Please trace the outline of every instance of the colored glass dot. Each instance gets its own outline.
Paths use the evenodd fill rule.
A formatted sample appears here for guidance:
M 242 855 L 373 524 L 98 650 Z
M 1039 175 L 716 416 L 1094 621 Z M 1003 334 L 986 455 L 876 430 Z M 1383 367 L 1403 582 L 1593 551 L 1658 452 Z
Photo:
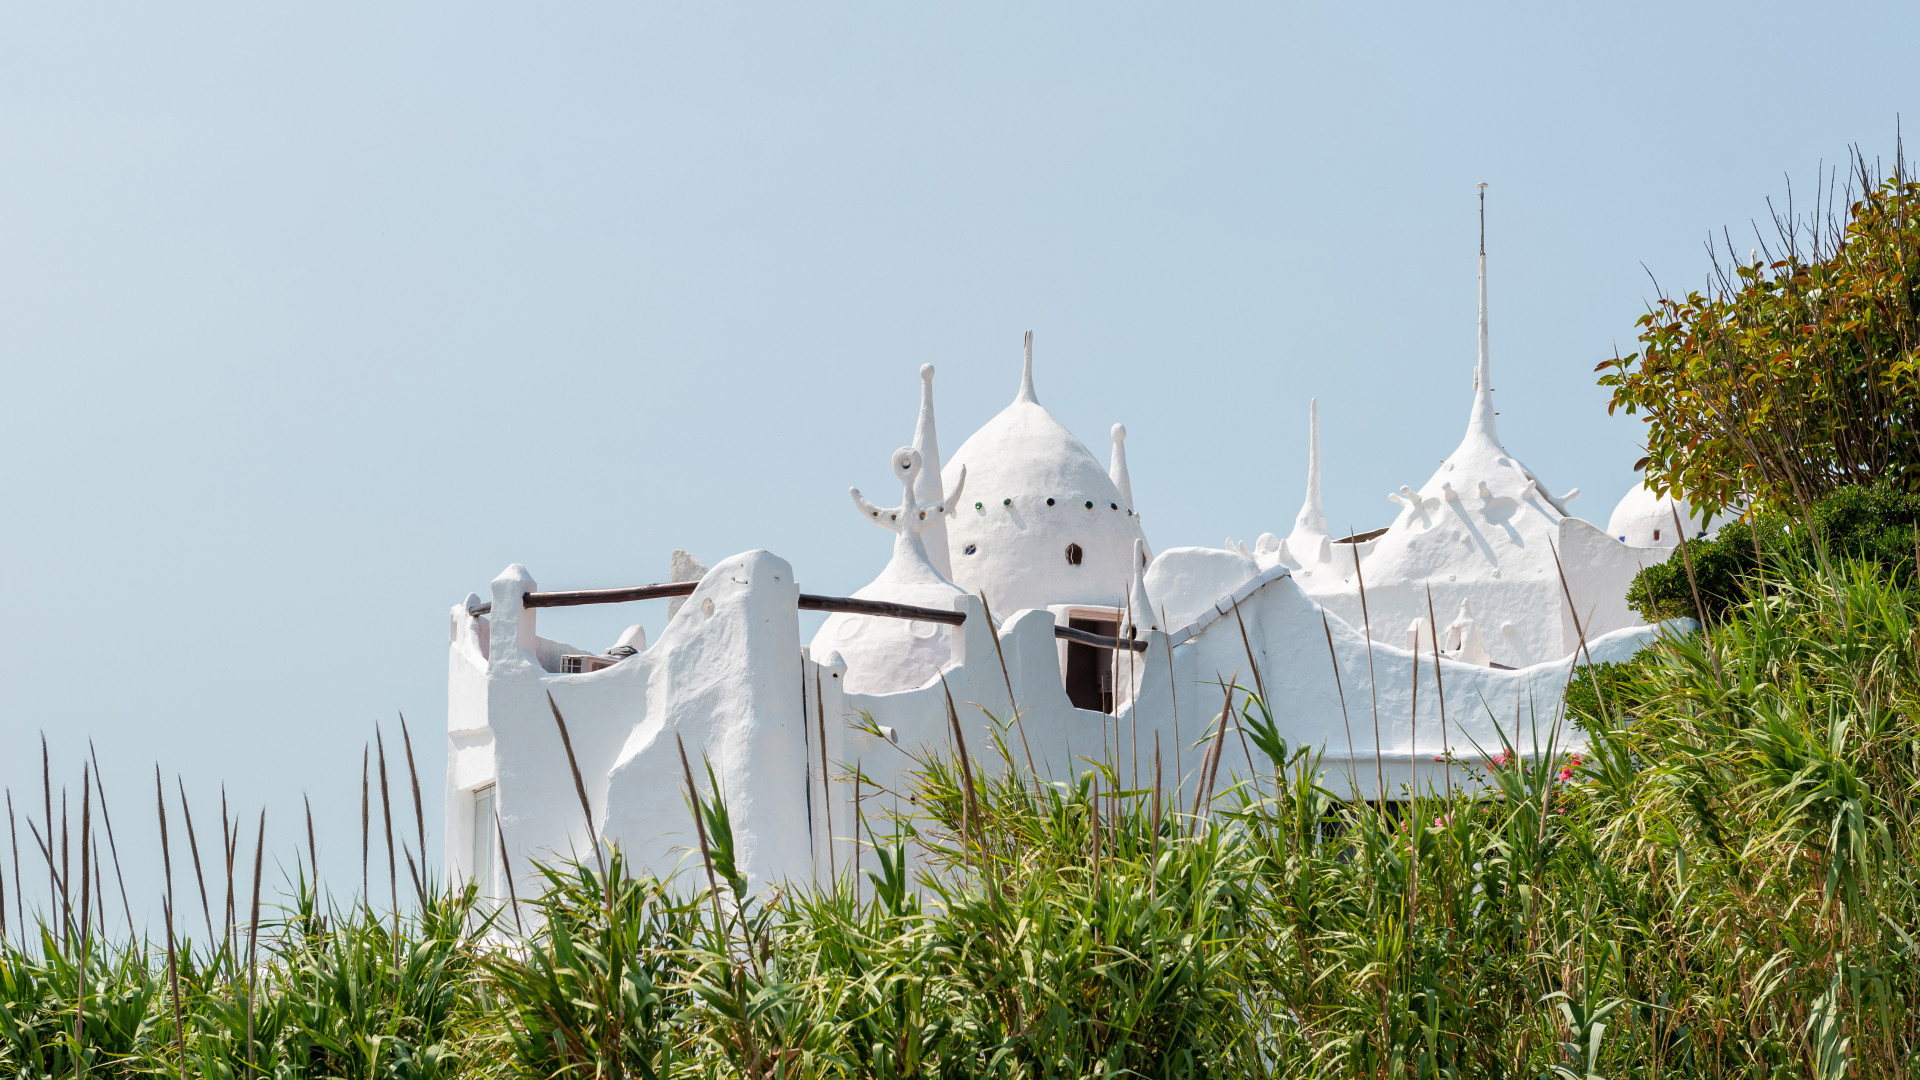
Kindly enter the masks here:
M 983 503 L 979 502 L 975 502 L 975 509 L 978 510 L 983 508 Z
M 1046 505 L 1051 506 L 1055 505 L 1055 498 L 1049 497 L 1046 501 Z
M 1003 499 L 1003 506 L 1010 506 L 1012 501 L 1010 497 Z
M 1116 503 L 1110 503 L 1110 509 L 1116 511 L 1119 509 Z
M 1088 500 L 1085 504 L 1085 508 L 1092 509 L 1094 505 L 1092 501 Z

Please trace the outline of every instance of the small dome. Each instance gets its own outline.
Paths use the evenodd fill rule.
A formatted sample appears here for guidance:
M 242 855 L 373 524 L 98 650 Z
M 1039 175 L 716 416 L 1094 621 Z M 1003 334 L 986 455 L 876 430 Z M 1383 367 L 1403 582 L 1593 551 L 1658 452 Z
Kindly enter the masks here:
M 1674 524 L 1675 510 L 1686 528 L 1688 539 L 1709 538 L 1717 529 L 1706 528 L 1696 517 L 1688 503 L 1670 493 L 1664 497 L 1658 496 L 1643 482 L 1634 486 L 1617 504 L 1608 519 L 1607 534 L 1632 547 L 1649 548 L 1671 548 L 1677 546 Z
M 1134 541 L 1144 539 L 1134 507 L 1093 454 L 1038 402 L 1033 392 L 1030 350 L 1017 399 L 978 430 L 946 461 L 945 473 L 949 491 L 964 467 L 967 492 L 947 526 L 953 582 L 986 600 L 998 619 L 1019 610 L 1071 603 L 1123 606 L 1134 574 Z

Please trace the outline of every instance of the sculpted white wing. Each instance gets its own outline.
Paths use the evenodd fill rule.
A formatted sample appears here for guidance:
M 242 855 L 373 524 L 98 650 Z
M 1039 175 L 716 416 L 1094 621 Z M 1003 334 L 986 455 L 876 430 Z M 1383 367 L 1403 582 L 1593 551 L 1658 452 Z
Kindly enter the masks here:
M 888 509 L 877 507 L 865 498 L 857 488 L 850 488 L 850 494 L 857 509 L 864 518 L 891 531 L 897 531 L 899 527 L 899 508 Z

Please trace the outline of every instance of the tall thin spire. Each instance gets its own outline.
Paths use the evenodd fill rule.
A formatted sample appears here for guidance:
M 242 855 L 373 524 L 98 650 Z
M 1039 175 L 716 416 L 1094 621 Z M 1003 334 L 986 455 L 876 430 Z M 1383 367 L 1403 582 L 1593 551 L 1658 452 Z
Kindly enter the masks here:
M 1497 444 L 1498 437 L 1492 393 L 1489 347 L 1485 231 L 1485 183 L 1479 183 L 1480 237 L 1478 268 L 1478 355 L 1474 380 L 1475 396 L 1470 420 L 1469 431 L 1482 431 Z
M 1317 398 L 1310 400 L 1310 433 L 1309 462 L 1306 494 L 1302 507 L 1297 516 L 1291 539 L 1303 540 L 1328 535 L 1322 500 L 1320 477 L 1320 453 L 1318 427 Z
M 1033 371 L 1033 332 L 1029 330 L 1025 332 L 1023 369 L 1020 389 L 1015 400 L 1038 404 L 1034 388 Z
M 915 479 L 913 492 L 916 502 L 923 507 L 942 503 L 944 496 L 933 400 L 934 364 L 921 365 L 922 390 L 919 412 L 911 447 L 920 454 L 923 464 Z M 924 540 L 929 560 L 943 576 L 951 577 L 951 563 L 945 520 L 943 516 L 925 531 Z
M 1109 475 L 1111 480 L 1127 504 L 1127 509 L 1131 509 L 1134 504 L 1124 446 L 1127 433 L 1124 424 L 1116 423 L 1111 430 L 1112 446 Z

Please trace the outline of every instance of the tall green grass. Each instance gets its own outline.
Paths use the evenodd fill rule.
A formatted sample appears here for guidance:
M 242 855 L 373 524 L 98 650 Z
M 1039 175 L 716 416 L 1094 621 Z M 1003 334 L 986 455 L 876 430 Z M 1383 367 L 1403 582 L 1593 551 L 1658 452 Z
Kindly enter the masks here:
M 617 849 L 588 864 L 540 867 L 537 894 L 506 903 L 423 884 L 424 902 L 406 913 L 321 903 L 303 878 L 261 917 L 249 966 L 246 925 L 215 941 L 120 941 L 46 925 L 0 952 L 0 1068 L 20 1076 L 1056 1077 L 1898 1077 L 1920 1074 L 1920 900 L 1912 819 L 1920 778 L 1920 593 L 1869 564 L 1808 564 L 1784 556 L 1712 632 L 1665 640 L 1629 663 L 1580 673 L 1569 700 L 1588 746 L 1531 759 L 1501 753 L 1479 789 L 1415 793 L 1385 808 L 1336 800 L 1313 752 L 1284 742 L 1287 703 L 1249 694 L 1224 725 L 1212 798 L 1178 805 L 1173 776 L 1095 761 L 1075 783 L 1038 783 L 1002 745 L 996 769 L 930 752 L 899 801 L 910 813 L 866 817 L 859 882 L 751 893 L 734 867 L 732 826 L 723 803 L 688 803 L 705 831 L 692 890 L 634 873 Z

